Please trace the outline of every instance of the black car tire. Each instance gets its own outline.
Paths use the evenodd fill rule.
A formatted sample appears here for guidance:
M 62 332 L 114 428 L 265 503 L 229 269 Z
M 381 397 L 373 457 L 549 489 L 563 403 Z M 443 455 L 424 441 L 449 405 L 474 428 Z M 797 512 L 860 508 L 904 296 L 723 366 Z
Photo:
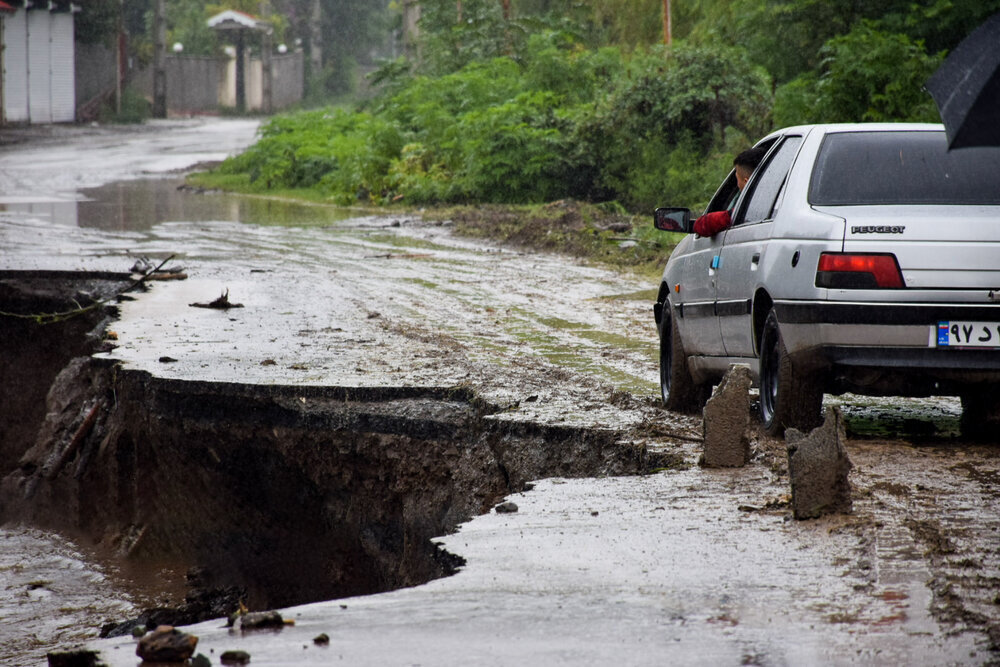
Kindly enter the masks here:
M 991 439 L 996 440 L 1000 439 L 997 434 L 1000 433 L 1000 393 L 1000 386 L 994 385 L 977 385 L 973 390 L 961 394 L 962 410 L 960 425 L 962 437 L 982 441 Z
M 672 316 L 669 304 L 665 304 L 663 316 L 664 320 L 661 325 L 660 352 L 660 376 L 661 398 L 666 409 L 684 413 L 696 413 L 702 410 L 709 395 L 711 387 L 705 384 L 695 382 L 688 369 L 686 357 L 676 321 Z
M 823 395 L 822 386 L 816 379 L 796 371 L 783 343 L 776 315 L 773 309 L 768 314 L 762 331 L 759 361 L 760 395 L 760 412 L 764 431 L 771 436 L 781 436 L 787 427 L 808 431 L 822 423 L 821 411 Z

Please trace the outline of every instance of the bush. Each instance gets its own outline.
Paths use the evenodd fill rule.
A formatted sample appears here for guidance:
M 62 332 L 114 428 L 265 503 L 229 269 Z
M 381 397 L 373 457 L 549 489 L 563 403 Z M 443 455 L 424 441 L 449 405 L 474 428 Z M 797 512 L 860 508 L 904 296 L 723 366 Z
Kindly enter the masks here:
M 660 47 L 626 57 L 614 47 L 587 52 L 565 33 L 551 32 L 528 37 L 520 61 L 507 57 L 475 62 L 442 77 L 412 76 L 396 63 L 381 74 L 393 83 L 390 91 L 368 105 L 368 111 L 319 110 L 279 116 L 262 127 L 258 143 L 220 168 L 224 173 L 246 173 L 252 189 L 313 188 L 338 204 L 370 203 L 539 202 L 565 198 L 620 201 L 633 210 L 646 210 L 665 201 L 689 203 L 704 202 L 731 164 L 731 151 L 746 148 L 745 136 L 764 132 L 770 101 L 767 80 L 734 50 L 678 47 L 668 51 Z
M 138 92 L 131 88 L 125 88 L 122 92 L 120 111 L 115 112 L 113 100 L 102 108 L 97 118 L 101 123 L 132 124 L 144 123 L 151 115 L 151 106 L 149 101 Z

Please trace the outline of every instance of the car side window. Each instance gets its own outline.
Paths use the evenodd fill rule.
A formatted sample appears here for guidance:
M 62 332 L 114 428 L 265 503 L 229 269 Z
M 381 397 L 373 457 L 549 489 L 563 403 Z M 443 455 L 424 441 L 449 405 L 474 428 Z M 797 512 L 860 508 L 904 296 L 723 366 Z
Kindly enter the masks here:
M 717 191 L 704 212 L 707 213 L 730 209 L 739 192 L 734 171 L 732 171 Z
M 738 215 L 736 224 L 740 224 L 763 221 L 771 218 L 779 193 L 782 189 L 802 138 L 797 136 L 786 137 L 776 151 L 772 152 L 769 161 L 763 165 L 763 169 L 748 187 L 752 188 L 748 201 L 743 207 L 742 213 Z
M 741 194 L 737 184 L 735 170 L 732 170 L 714 195 L 704 212 L 709 213 L 724 210 L 732 210 Z M 771 139 L 761 142 L 756 145 L 765 149 L 771 146 L 777 139 Z

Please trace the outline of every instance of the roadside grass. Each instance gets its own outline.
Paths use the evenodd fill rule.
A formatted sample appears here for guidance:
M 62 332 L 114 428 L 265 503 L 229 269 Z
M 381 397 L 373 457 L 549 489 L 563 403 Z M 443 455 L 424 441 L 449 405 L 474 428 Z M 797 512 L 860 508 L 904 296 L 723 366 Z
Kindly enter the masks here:
M 487 239 L 515 248 L 561 254 L 651 279 L 658 277 L 670 253 L 684 235 L 657 231 L 652 225 L 652 217 L 629 214 L 618 202 L 592 203 L 566 199 L 542 204 L 495 204 L 461 205 L 416 208 L 397 206 L 358 206 L 367 213 L 388 215 L 401 214 L 419 215 L 426 221 L 451 222 L 455 233 L 465 237 Z M 187 184 L 193 187 L 219 190 L 277 199 L 305 202 L 339 208 L 321 188 L 271 189 L 263 192 L 252 184 L 247 173 L 229 174 L 213 171 L 192 173 L 187 178 Z

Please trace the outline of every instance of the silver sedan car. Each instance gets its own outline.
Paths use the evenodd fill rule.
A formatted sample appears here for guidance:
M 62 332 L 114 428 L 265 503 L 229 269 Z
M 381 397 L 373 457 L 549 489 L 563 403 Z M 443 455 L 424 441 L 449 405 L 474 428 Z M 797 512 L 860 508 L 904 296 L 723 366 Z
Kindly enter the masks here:
M 777 436 L 787 427 L 807 429 L 820 423 L 823 393 L 914 396 L 960 395 L 966 432 L 1000 424 L 1000 148 L 968 148 L 948 151 L 943 126 L 916 124 L 842 124 L 792 127 L 772 133 L 757 143 L 769 152 L 741 191 L 732 172 L 711 200 L 706 212 L 731 210 L 732 225 L 711 237 L 694 235 L 691 211 L 679 207 L 656 210 L 655 227 L 689 234 L 676 246 L 665 267 L 654 312 L 660 336 L 661 392 L 666 408 L 682 411 L 698 411 L 731 363 L 749 363 L 760 390 L 760 413 L 766 431 Z

